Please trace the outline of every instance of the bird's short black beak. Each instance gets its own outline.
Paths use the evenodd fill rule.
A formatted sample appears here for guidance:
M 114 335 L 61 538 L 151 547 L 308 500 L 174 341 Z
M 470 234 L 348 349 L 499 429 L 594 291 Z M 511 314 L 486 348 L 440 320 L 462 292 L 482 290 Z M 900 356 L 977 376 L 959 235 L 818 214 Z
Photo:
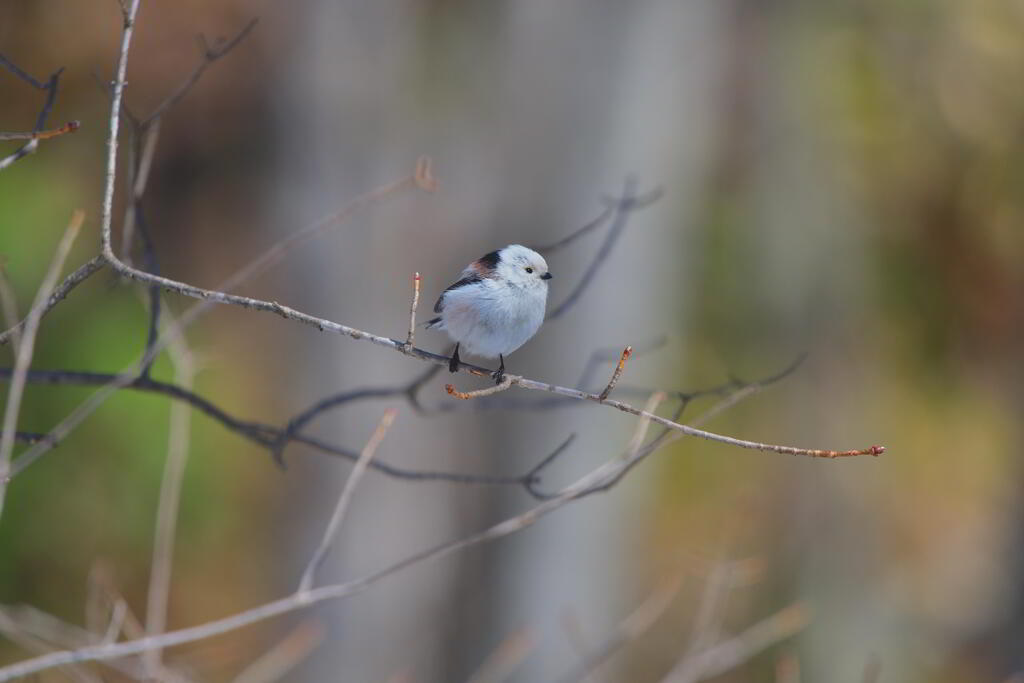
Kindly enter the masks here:
M 545 280 L 549 280 L 553 277 L 551 273 L 549 272 L 548 272 L 541 276 L 541 279 Z

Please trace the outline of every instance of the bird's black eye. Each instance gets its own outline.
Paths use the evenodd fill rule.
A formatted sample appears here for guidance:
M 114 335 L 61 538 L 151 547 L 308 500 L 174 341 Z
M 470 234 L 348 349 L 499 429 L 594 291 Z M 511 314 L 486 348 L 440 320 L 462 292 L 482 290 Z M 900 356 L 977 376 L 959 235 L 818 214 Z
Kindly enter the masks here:
M 534 270 L 532 267 L 526 267 L 525 269 L 527 273 L 533 274 Z

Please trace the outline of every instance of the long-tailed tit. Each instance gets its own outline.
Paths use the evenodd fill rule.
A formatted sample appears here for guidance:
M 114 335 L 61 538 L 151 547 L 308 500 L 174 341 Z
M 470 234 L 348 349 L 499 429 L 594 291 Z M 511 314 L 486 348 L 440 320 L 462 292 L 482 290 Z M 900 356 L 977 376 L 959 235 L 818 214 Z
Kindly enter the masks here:
M 544 319 L 550 274 L 546 261 L 539 253 L 521 245 L 513 244 L 487 254 L 472 263 L 462 271 L 460 279 L 442 293 L 434 307 L 439 316 L 426 323 L 427 328 L 445 330 L 456 345 L 448 367 L 451 372 L 456 372 L 460 365 L 459 351 L 461 346 L 469 353 L 486 358 L 500 358 L 500 366 L 492 375 L 498 384 L 504 379 L 504 355 L 519 348 L 537 332 Z

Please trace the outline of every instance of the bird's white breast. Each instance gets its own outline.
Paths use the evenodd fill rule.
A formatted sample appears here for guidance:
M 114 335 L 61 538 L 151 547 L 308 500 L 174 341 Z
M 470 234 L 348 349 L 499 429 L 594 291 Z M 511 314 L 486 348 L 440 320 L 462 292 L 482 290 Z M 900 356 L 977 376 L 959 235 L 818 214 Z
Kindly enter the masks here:
M 472 354 L 487 358 L 493 358 L 516 350 L 536 333 L 543 321 L 546 307 L 547 286 L 511 287 L 486 279 L 476 283 L 450 291 L 445 294 L 443 314 L 444 326 L 453 340 L 460 343 L 465 350 Z

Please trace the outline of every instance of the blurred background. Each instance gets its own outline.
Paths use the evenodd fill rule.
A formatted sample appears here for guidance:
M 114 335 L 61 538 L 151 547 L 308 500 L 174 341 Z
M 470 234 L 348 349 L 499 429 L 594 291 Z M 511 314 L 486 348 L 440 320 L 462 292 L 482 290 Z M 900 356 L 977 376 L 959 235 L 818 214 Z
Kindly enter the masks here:
M 648 387 L 682 391 L 770 376 L 807 353 L 796 373 L 709 422 L 711 430 L 757 441 L 836 449 L 886 445 L 883 457 L 815 461 L 682 439 L 648 460 L 615 489 L 562 509 L 521 534 L 405 570 L 352 597 L 167 652 L 166 664 L 187 681 L 272 680 L 249 668 L 269 651 L 281 654 L 289 681 L 577 680 L 579 669 L 645 600 L 668 605 L 653 623 L 615 649 L 590 680 L 647 681 L 710 679 L 674 668 L 701 642 L 727 640 L 788 606 L 800 605 L 808 624 L 713 679 L 724 681 L 1009 681 L 1024 677 L 1024 474 L 1019 457 L 1024 406 L 1024 4 L 1017 0 L 858 0 L 667 0 L 562 2 L 143 0 L 129 62 L 126 105 L 143 117 L 179 86 L 202 60 L 195 36 L 232 37 L 255 17 L 260 23 L 163 116 L 143 207 L 162 274 L 212 288 L 267 247 L 362 193 L 408 175 L 420 154 L 432 156 L 439 192 L 403 191 L 364 209 L 336 230 L 301 246 L 238 291 L 387 336 L 405 335 L 412 272 L 424 275 L 422 315 L 468 261 L 507 243 L 550 244 L 594 218 L 630 173 L 665 196 L 637 214 L 578 304 L 507 360 L 510 372 L 573 386 L 593 351 L 665 342 L 629 362 L 621 397 L 642 404 Z M 122 391 L 10 486 L 0 525 L 0 663 L 43 651 L 18 628 L 43 619 L 26 604 L 79 626 L 104 626 L 103 597 L 122 596 L 134 617 L 144 619 L 158 494 L 168 449 L 172 401 L 158 394 Z M 197 412 L 192 417 L 169 603 L 168 628 L 186 627 L 236 612 L 294 591 L 350 469 L 350 463 L 292 444 L 282 472 L 263 449 Z M 65 66 L 50 126 L 79 119 L 83 127 L 0 172 L 0 250 L 21 311 L 27 310 L 73 208 L 88 215 L 66 271 L 96 254 L 105 151 L 106 92 L 122 28 L 117 1 L 5 0 L 0 5 L 0 53 L 40 80 Z M 521 475 L 574 432 L 579 437 L 543 478 L 552 491 L 622 451 L 635 425 L 629 416 L 581 402 L 544 411 L 454 402 L 445 392 L 446 372 L 423 386 L 421 415 L 400 397 L 356 403 L 320 417 L 306 432 L 358 451 L 387 406 L 400 411 L 378 457 L 406 468 Z M 425 366 L 398 354 L 251 311 L 220 306 L 187 330 L 197 392 L 238 417 L 283 426 L 293 414 L 338 391 L 409 383 Z M 521 488 L 397 480 L 369 473 L 319 580 L 351 580 L 525 510 L 533 501 Z M 139 358 L 148 318 L 142 291 L 100 270 L 42 323 L 33 367 L 116 372 Z M 19 428 L 44 433 L 95 389 L 28 385 Z M 31 130 L 44 96 L 0 68 L 0 130 Z M 550 256 L 553 308 L 568 295 L 598 251 L 603 231 Z M 44 681 L 121 673 L 97 667 L 40 674 Z M 417 343 L 444 354 L 448 339 L 424 330 Z M 119 236 L 127 187 L 121 182 L 114 222 Z M 175 371 L 162 355 L 153 376 L 170 381 Z M 181 312 L 192 302 L 167 294 L 168 310 Z M 589 388 L 599 388 L 613 367 L 606 362 Z M 459 374 L 461 388 L 484 386 Z

